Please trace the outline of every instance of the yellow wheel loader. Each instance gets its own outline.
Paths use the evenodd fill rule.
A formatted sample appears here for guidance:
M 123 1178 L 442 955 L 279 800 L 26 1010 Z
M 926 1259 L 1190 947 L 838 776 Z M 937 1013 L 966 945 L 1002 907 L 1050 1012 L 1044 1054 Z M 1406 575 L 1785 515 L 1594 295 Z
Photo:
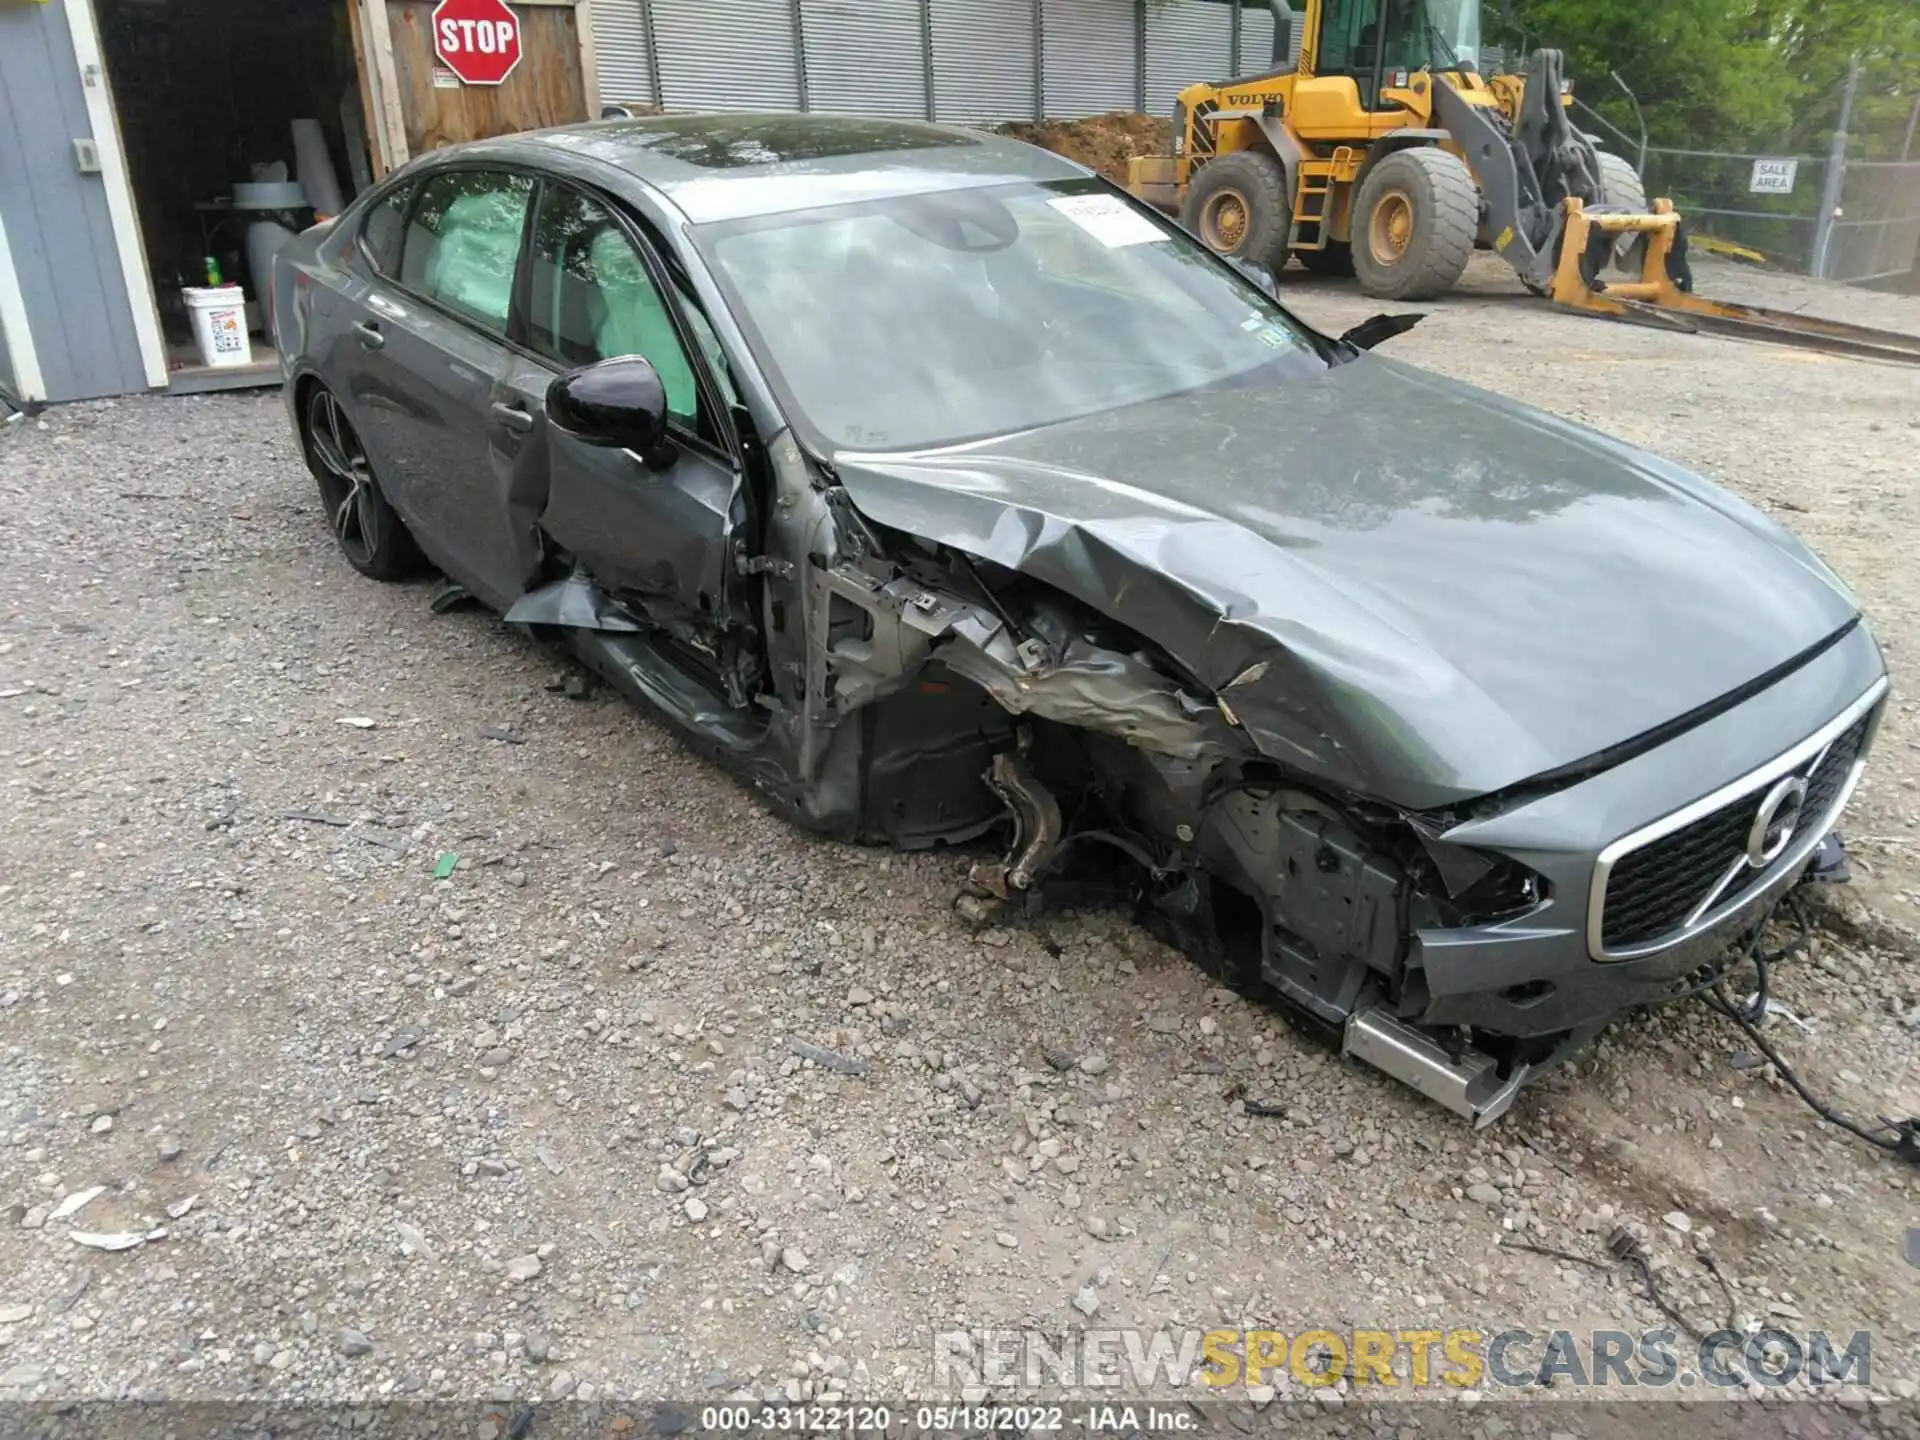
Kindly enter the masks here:
M 1318 274 L 1356 274 L 1365 293 L 1397 300 L 1429 299 L 1452 289 L 1476 246 L 1496 250 L 1534 293 L 1587 312 L 1686 330 L 1711 329 L 1920 364 L 1920 339 L 1693 296 L 1681 219 L 1665 200 L 1649 204 L 1634 166 L 1572 126 L 1561 52 L 1536 49 L 1523 75 L 1479 75 L 1481 0 L 1306 0 L 1298 64 L 1279 63 L 1290 50 L 1292 11 L 1270 0 L 1275 16 L 1274 67 L 1262 73 L 1188 86 L 1176 98 L 1176 154 L 1131 160 L 1127 188 L 1135 197 L 1170 212 L 1218 253 L 1277 274 L 1291 257 Z M 1610 261 L 1634 279 L 1603 280 Z

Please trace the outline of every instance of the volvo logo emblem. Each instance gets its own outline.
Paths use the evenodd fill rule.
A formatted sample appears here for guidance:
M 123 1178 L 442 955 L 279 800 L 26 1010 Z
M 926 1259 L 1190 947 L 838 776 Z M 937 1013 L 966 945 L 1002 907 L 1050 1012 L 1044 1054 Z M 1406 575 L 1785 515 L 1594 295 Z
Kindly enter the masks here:
M 1790 776 L 1781 780 L 1769 791 L 1759 807 L 1747 836 L 1746 861 L 1753 870 L 1761 870 L 1772 864 L 1789 845 L 1801 818 L 1807 790 L 1807 780 L 1798 776 Z

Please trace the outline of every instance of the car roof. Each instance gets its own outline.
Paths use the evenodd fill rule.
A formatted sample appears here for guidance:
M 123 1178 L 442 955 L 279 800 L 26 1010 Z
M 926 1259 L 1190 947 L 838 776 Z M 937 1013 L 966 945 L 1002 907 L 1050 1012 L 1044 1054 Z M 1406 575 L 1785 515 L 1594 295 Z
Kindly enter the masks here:
M 707 113 L 610 120 L 520 135 L 488 147 L 576 155 L 618 168 L 660 191 L 694 223 L 748 217 L 855 201 L 1003 183 L 1082 179 L 1092 172 L 1050 152 L 980 130 L 896 119 L 783 113 Z M 524 157 L 537 164 L 542 157 L 535 152 Z

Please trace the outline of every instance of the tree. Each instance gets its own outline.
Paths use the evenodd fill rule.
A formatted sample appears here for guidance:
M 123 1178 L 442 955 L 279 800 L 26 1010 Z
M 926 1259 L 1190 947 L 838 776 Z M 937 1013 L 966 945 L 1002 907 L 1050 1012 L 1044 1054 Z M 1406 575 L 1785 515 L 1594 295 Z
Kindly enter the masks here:
M 1655 145 L 1786 152 L 1819 151 L 1837 117 L 1850 59 L 1861 56 L 1863 77 L 1854 130 L 1875 137 L 1901 128 L 1920 83 L 1920 6 L 1909 0 L 1577 0 L 1512 0 L 1506 27 L 1530 46 L 1552 45 L 1565 51 L 1583 98 L 1632 131 L 1631 113 L 1606 77 L 1615 70 L 1636 90 Z

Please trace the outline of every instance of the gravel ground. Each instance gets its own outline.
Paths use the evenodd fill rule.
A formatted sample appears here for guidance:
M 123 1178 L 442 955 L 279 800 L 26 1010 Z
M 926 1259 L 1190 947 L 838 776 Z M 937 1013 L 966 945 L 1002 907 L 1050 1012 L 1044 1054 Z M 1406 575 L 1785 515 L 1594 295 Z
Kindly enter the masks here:
M 1920 1273 L 1902 1247 L 1920 1204 L 1914 1172 L 1816 1121 L 1723 1023 L 1694 1006 L 1629 1020 L 1481 1135 L 1227 991 L 1114 912 L 1063 914 L 1034 929 L 970 931 L 950 908 L 965 861 L 820 843 L 780 822 L 653 720 L 604 693 L 569 699 L 561 662 L 478 613 L 429 614 L 430 585 L 378 587 L 337 558 L 275 394 L 76 405 L 0 432 L 0 503 L 13 518 L 0 564 L 0 1205 L 0 1395 L 326 1398 L 925 1395 L 933 1331 L 965 1325 L 1649 1327 L 1662 1319 L 1602 1248 L 1617 1223 L 1645 1237 L 1673 1304 L 1704 1329 L 1726 1318 L 1875 1333 L 1871 1393 L 1913 1396 Z M 1920 593 L 1914 473 L 1920 394 L 1913 372 L 1550 315 L 1486 268 L 1393 350 L 1657 448 L 1730 484 L 1809 538 L 1861 590 L 1901 682 Z M 1899 698 L 1851 820 L 1861 884 L 1823 911 L 1811 956 L 1781 976 L 1780 997 L 1815 1030 L 1776 1035 L 1816 1086 L 1856 1113 L 1920 1114 L 1916 716 Z M 1709 270 L 1701 288 L 1744 284 L 1920 331 L 1920 304 Z M 1341 288 L 1301 281 L 1291 294 L 1308 317 L 1336 329 L 1378 308 Z M 1244 1114 L 1238 1092 L 1284 1105 L 1275 1117 Z M 75 1234 L 141 1237 L 116 1254 Z M 1598 1265 L 1504 1247 L 1555 1246 Z

